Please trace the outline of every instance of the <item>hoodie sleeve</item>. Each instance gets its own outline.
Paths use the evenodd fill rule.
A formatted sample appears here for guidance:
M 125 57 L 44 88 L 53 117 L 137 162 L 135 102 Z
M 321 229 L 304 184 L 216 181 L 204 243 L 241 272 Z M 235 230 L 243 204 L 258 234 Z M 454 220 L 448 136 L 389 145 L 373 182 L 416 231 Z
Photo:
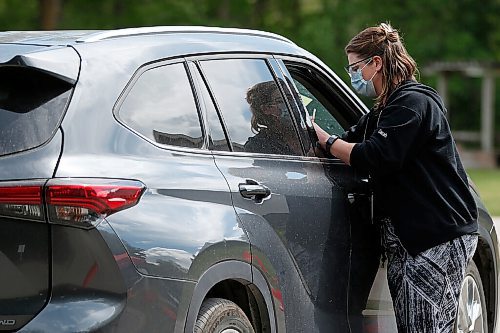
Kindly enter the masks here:
M 358 123 L 350 128 L 344 133 L 342 134 L 341 138 L 345 141 L 352 143 L 355 143 L 362 142 L 364 138 L 364 133 L 367 123 L 369 114 L 365 114 L 359 119 Z
M 405 106 L 393 105 L 385 108 L 381 112 L 377 127 L 367 140 L 361 143 L 357 143 L 353 148 L 350 157 L 350 163 L 353 167 L 363 171 L 367 171 L 375 175 L 387 174 L 399 170 L 402 166 L 408 153 L 412 147 L 419 130 L 421 123 L 421 118 L 415 111 Z

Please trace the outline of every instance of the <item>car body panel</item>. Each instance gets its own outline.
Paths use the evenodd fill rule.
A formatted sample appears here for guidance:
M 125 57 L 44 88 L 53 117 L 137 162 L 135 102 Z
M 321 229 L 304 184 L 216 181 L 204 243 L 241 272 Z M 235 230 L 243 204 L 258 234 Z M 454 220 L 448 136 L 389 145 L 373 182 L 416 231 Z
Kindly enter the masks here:
M 106 254 L 110 252 L 108 247 L 96 229 L 86 230 L 70 227 L 51 225 L 52 252 L 51 275 L 51 296 L 49 301 L 40 313 L 27 325 L 23 327 L 22 332 L 75 331 L 84 331 L 96 330 L 105 326 L 120 315 L 126 303 L 126 290 L 119 273 L 118 267 L 112 256 Z M 81 315 L 85 313 L 89 315 Z
M 61 178 L 81 176 L 91 177 L 141 179 L 147 188 L 139 203 L 124 214 L 109 217 L 109 222 L 125 245 L 130 255 L 136 262 L 137 267 L 144 275 L 183 279 L 196 280 L 203 268 L 190 269 L 195 258 L 206 250 L 212 253 L 212 264 L 226 258 L 243 257 L 243 253 L 249 249 L 245 234 L 238 223 L 227 188 L 227 184 L 214 163 L 213 157 L 209 154 L 171 151 L 155 147 L 129 130 L 119 126 L 115 137 L 110 138 L 108 143 L 112 148 L 116 142 L 121 142 L 117 154 L 101 155 L 98 159 L 90 152 L 102 149 L 106 145 L 105 136 L 95 142 L 100 147 L 92 147 L 91 141 L 82 149 L 71 145 L 71 137 L 65 141 L 65 153 L 60 162 L 56 177 Z M 166 177 L 165 174 L 175 174 L 175 177 Z M 205 265 L 210 265 L 210 261 L 202 260 Z M 70 132 L 74 133 L 78 130 L 73 128 Z
M 479 239 L 478 249 L 476 251 L 475 258 L 479 257 L 483 266 L 480 271 L 483 281 L 484 286 L 487 282 L 489 293 L 487 296 L 488 311 L 488 320 L 490 331 L 495 332 L 499 324 L 498 319 L 500 316 L 500 294 L 498 289 L 500 284 L 500 276 L 498 273 L 498 264 L 500 261 L 500 249 L 498 245 L 498 236 L 495 224 L 486 208 L 475 190 L 471 190 L 475 198 L 478 207 Z
M 59 129 L 52 138 L 45 144 L 39 147 L 15 154 L 3 156 L 0 157 L 0 163 L 2 167 L 0 169 L 0 179 L 5 180 L 28 179 L 47 179 L 52 177 L 55 171 L 61 151 L 63 136 Z
M 0 217 L 0 230 L 2 237 L 2 242 L 0 254 L 0 263 L 2 270 L 0 277 L 0 319 L 2 323 L 1 329 L 18 329 L 35 316 L 44 306 L 50 296 L 50 268 L 49 235 L 48 224 L 41 222 L 25 221 L 8 218 Z

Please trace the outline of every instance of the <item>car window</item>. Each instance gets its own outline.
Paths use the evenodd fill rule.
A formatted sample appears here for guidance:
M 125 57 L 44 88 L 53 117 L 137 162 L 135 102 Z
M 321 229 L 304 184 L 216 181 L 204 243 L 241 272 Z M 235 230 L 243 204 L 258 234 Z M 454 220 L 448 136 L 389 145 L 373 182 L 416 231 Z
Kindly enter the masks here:
M 189 65 L 198 95 L 199 102 L 205 111 L 209 130 L 209 150 L 229 151 L 229 147 L 222 124 L 222 120 L 216 109 L 212 98 L 207 88 L 206 83 L 202 77 L 197 67 L 194 63 L 190 62 Z
M 179 146 L 193 148 L 201 148 L 203 144 L 202 128 L 192 89 L 183 63 L 176 63 L 150 69 L 144 72 L 137 80 L 125 98 L 118 113 L 119 119 L 136 131 L 153 141 L 159 144 Z
M 327 107 L 320 102 L 320 98 L 317 97 L 318 91 L 315 95 L 312 91 L 314 91 L 314 87 L 311 86 L 311 89 L 306 88 L 298 79 L 294 78 L 294 82 L 299 92 L 301 100 L 308 112 L 311 117 L 314 115 L 315 122 L 328 132 L 330 133 L 339 135 L 345 131 L 334 116 L 328 111 Z
M 282 66 L 274 58 L 268 62 L 275 73 L 278 82 L 282 90 L 290 108 L 292 115 L 295 120 L 295 125 L 298 130 L 299 138 L 306 153 L 306 156 L 315 156 L 313 143 L 316 140 L 310 140 L 311 133 L 308 131 L 307 124 L 308 119 L 305 112 L 302 104 L 299 100 L 298 95 L 293 83 L 291 83 L 292 79 L 289 73 L 284 75 Z
M 46 142 L 55 132 L 67 106 L 72 90 L 71 85 L 52 76 L 37 70 L 26 68 L 10 67 L 0 67 L 0 156 L 33 148 Z
M 315 115 L 315 122 L 328 132 L 332 134 L 341 135 L 348 126 L 345 118 L 342 114 L 342 111 L 336 103 L 336 96 L 327 88 L 325 81 L 320 79 L 320 77 L 309 68 L 286 65 L 289 70 L 300 97 L 302 103 L 310 116 Z
M 228 132 L 233 150 L 245 152 L 284 155 L 303 155 L 302 149 L 290 113 L 276 82 L 265 60 L 261 59 L 219 59 L 200 61 L 201 67 L 216 98 L 217 103 L 222 113 Z

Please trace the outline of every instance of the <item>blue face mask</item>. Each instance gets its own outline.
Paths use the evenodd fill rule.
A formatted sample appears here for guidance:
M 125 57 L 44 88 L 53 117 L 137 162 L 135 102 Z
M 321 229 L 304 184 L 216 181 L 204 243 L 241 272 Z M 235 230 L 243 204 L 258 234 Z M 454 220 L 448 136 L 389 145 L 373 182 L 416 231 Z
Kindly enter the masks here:
M 370 60 L 361 68 L 356 71 L 350 72 L 351 80 L 351 84 L 354 89 L 358 94 L 372 98 L 377 96 L 373 83 L 373 78 L 377 73 L 376 71 L 371 79 L 367 81 L 363 79 L 362 70 L 372 61 Z

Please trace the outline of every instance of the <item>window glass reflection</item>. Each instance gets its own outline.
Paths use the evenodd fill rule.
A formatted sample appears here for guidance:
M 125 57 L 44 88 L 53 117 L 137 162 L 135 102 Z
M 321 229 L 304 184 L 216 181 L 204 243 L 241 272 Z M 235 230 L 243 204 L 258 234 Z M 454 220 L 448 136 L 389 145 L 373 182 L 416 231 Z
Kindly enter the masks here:
M 119 114 L 120 118 L 131 127 L 155 142 L 162 144 L 198 148 L 203 145 L 202 134 L 199 118 L 192 90 L 183 63 L 178 63 L 151 69 L 142 74 L 129 93 L 121 107 Z
M 218 114 L 206 85 L 197 68 L 193 63 L 190 63 L 190 67 L 193 78 L 195 82 L 196 88 L 199 93 L 200 102 L 203 106 L 206 114 L 209 130 L 210 128 L 210 137 L 211 141 L 208 149 L 220 151 L 229 151 L 228 143 Z
M 302 150 L 290 114 L 279 89 L 265 61 L 260 59 L 228 59 L 220 60 L 201 61 L 201 66 L 214 92 L 226 124 L 234 151 L 241 151 L 257 153 L 288 155 L 302 155 Z
M 0 68 L 0 156 L 36 147 L 47 141 L 54 133 L 64 112 L 71 93 L 71 85 L 35 69 L 12 66 L 5 66 Z

